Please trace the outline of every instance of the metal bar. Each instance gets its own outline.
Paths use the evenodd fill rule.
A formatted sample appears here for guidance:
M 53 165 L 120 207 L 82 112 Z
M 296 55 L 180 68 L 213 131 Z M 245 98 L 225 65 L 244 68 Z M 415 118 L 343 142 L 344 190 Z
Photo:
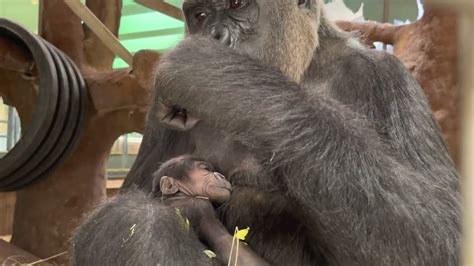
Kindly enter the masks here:
M 18 142 L 21 137 L 21 123 L 18 112 L 17 111 L 14 107 L 12 110 L 13 119 L 14 135 L 14 141 L 13 145 L 14 145 Z
M 128 135 L 126 134 L 124 135 L 123 135 L 122 152 L 123 150 L 121 157 L 121 167 L 125 168 L 127 162 L 128 156 Z
M 390 10 L 389 4 L 389 0 L 384 0 L 383 7 L 383 13 L 382 22 L 384 23 L 388 23 Z M 383 43 L 383 50 L 386 51 L 387 51 L 387 46 L 389 46 L 385 43 Z
M 8 111 L 7 130 L 7 151 L 9 151 L 14 145 L 14 136 L 15 132 L 14 119 L 13 112 L 14 108 L 12 106 L 8 106 Z
M 384 0 L 383 19 L 382 17 L 383 21 L 382 22 L 384 23 L 388 23 L 389 18 L 390 14 L 390 1 L 388 0 Z
M 38 24 L 37 33 L 42 36 L 42 32 L 43 17 L 44 5 L 43 1 L 45 1 L 46 0 L 41 0 L 39 1 L 38 16 Z

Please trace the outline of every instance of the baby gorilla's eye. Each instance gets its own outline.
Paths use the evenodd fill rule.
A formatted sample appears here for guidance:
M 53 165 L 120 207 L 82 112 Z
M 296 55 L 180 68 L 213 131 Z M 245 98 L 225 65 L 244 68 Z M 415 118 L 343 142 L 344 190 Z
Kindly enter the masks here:
M 230 8 L 233 9 L 237 9 L 241 8 L 244 4 L 244 0 L 230 0 Z
M 210 171 L 210 169 L 208 165 L 201 163 L 198 167 L 203 170 Z
M 211 173 L 215 172 L 215 170 L 214 166 L 208 163 L 200 162 L 197 166 L 199 169 L 204 170 Z

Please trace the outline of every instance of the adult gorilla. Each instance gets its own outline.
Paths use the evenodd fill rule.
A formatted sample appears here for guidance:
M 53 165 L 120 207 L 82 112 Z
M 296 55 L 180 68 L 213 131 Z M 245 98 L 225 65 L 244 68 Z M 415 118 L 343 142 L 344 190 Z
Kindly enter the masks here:
M 274 265 L 457 265 L 459 260 L 461 212 L 458 177 L 420 87 L 400 62 L 394 56 L 364 48 L 354 37 L 340 31 L 325 18 L 321 2 L 313 0 L 185 0 L 183 7 L 190 36 L 163 58 L 158 70 L 155 103 L 149 116 L 142 146 L 136 162 L 125 182 L 124 189 L 135 187 L 149 191 L 152 173 L 165 160 L 179 154 L 192 153 L 213 163 L 237 186 L 230 202 L 219 210 L 219 216 L 228 229 L 250 226 L 251 232 L 248 240 L 250 248 Z M 202 120 L 195 127 L 185 132 L 162 128 L 163 103 L 181 106 L 190 114 Z M 179 249 L 178 245 L 172 246 L 172 236 L 142 242 L 142 253 Z M 159 260 L 165 265 L 180 260 L 195 261 L 194 256 L 174 253 Z M 134 210 L 133 217 L 140 221 L 146 221 L 147 213 Z

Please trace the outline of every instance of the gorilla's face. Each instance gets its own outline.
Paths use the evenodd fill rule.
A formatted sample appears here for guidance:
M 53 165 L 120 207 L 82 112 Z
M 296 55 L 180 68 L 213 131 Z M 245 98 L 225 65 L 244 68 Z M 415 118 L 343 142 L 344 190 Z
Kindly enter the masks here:
M 303 73 L 309 64 L 317 44 L 317 28 L 319 24 L 319 0 L 184 0 L 183 9 L 186 19 L 187 30 L 189 34 L 196 34 L 208 36 L 240 52 L 277 68 L 294 80 L 299 81 Z
M 260 7 L 256 0 L 184 0 L 183 9 L 186 19 L 187 29 L 189 34 L 199 34 L 211 37 L 222 43 L 235 49 L 248 39 L 254 37 L 260 21 Z

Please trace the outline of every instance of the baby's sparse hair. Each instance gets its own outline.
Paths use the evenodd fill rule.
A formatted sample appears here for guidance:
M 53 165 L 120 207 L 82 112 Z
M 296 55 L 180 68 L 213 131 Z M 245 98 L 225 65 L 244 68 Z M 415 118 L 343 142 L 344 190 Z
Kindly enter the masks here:
M 198 162 L 200 163 L 207 164 L 208 168 L 213 171 L 213 166 L 201 159 L 190 155 L 183 155 L 171 159 L 163 163 L 159 168 L 153 175 L 152 188 L 152 197 L 161 197 L 160 183 L 162 176 L 168 176 L 173 178 L 177 180 L 182 180 L 189 177 L 188 173 L 198 167 Z

